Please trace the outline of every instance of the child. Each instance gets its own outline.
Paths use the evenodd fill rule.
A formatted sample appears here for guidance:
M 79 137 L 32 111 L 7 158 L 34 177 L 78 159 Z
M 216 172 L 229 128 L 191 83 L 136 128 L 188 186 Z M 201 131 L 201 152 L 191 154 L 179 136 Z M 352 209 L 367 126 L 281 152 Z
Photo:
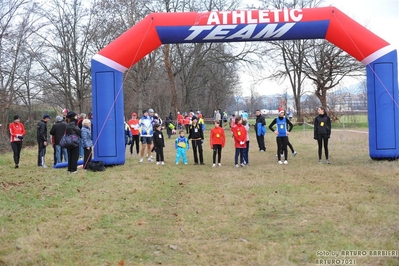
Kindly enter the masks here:
M 244 118 L 242 120 L 242 124 L 245 128 L 247 132 L 246 147 L 244 151 L 243 158 L 244 156 L 244 164 L 248 166 L 249 164 L 249 160 L 248 156 L 249 150 L 249 146 L 250 140 L 248 132 L 249 132 L 249 125 L 248 121 Z
M 225 136 L 224 129 L 220 127 L 220 123 L 219 121 L 215 121 L 214 123 L 215 127 L 210 131 L 210 146 L 212 150 L 213 148 L 213 163 L 212 167 L 216 167 L 216 153 L 218 156 L 218 166 L 221 166 L 221 156 L 222 148 L 224 148 L 225 142 L 226 140 Z
M 156 124 L 155 127 L 154 125 L 155 131 L 153 135 L 153 139 L 154 147 L 156 154 L 156 164 L 159 165 L 159 164 L 164 165 L 164 155 L 163 148 L 165 147 L 163 134 L 161 130 L 162 127 L 161 124 Z
M 186 152 L 189 148 L 189 144 L 188 140 L 185 136 L 185 134 L 184 130 L 180 130 L 179 132 L 179 136 L 176 140 L 175 143 L 176 153 L 176 157 L 175 161 L 177 165 L 178 163 L 179 165 L 180 157 L 182 157 L 183 163 L 187 165 L 188 163 L 187 159 Z
M 240 154 L 240 161 L 241 167 L 246 166 L 245 165 L 244 160 L 243 155 L 244 157 L 244 151 L 246 147 L 247 135 L 247 131 L 243 125 L 242 124 L 242 119 L 241 117 L 237 117 L 235 121 L 235 125 L 232 129 L 233 136 L 236 150 L 235 151 L 235 167 L 240 167 L 238 163 L 238 157 Z

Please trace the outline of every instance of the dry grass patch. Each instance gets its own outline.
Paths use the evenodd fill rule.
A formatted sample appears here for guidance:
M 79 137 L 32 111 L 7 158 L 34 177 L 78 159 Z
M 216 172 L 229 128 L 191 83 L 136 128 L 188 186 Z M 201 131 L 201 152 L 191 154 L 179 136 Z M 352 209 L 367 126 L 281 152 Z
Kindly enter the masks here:
M 20 169 L 12 169 L 12 154 L 0 156 L 0 260 L 9 265 L 116 265 L 123 260 L 124 265 L 315 265 L 315 259 L 323 258 L 315 253 L 320 250 L 399 250 L 398 205 L 399 201 L 398 162 L 374 161 L 368 157 L 368 135 L 346 131 L 334 131 L 330 143 L 331 165 L 317 164 L 317 145 L 310 130 L 296 130 L 289 138 L 299 154 L 295 157 L 290 156 L 288 165 L 277 165 L 275 139 L 269 132 L 266 137 L 267 153 L 257 152 L 255 134 L 251 131 L 250 167 L 234 168 L 233 142 L 230 138 L 223 152 L 222 167 L 211 168 L 212 155 L 207 140 L 204 145 L 205 166 L 192 165 L 192 150 L 188 151 L 189 165 L 174 165 L 173 138 L 166 142 L 166 166 L 160 166 L 146 162 L 139 164 L 139 157 L 127 155 L 125 165 L 107 168 L 106 172 L 80 172 L 75 176 L 66 175 L 66 169 L 39 169 L 35 167 L 36 149 L 23 149 Z M 358 265 L 399 265 L 398 257 L 355 257 Z

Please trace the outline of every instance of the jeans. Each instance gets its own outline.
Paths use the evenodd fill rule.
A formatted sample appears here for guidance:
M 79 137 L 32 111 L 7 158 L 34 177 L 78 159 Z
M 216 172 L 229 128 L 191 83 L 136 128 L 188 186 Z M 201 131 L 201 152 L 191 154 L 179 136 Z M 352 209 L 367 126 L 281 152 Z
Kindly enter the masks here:
M 65 148 L 63 148 L 59 145 L 55 145 L 55 151 L 56 163 L 60 163 L 64 160 L 66 162 L 68 162 L 68 156 L 67 149 Z

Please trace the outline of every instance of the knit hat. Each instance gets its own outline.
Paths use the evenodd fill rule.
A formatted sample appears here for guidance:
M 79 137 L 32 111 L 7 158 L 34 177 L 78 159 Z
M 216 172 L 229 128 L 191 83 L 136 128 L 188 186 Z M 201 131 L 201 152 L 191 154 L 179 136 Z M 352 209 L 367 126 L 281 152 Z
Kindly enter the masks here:
M 148 111 L 149 113 L 153 113 L 154 111 L 154 110 L 150 108 Z
M 56 116 L 56 117 L 55 121 L 58 122 L 59 122 L 63 121 L 63 117 L 61 116 Z
M 284 109 L 282 108 L 278 108 L 278 113 L 281 114 L 279 113 L 284 112 Z
M 78 114 L 74 113 L 76 112 L 70 111 L 68 112 L 66 117 L 69 118 L 73 118 Z
M 19 119 L 19 115 L 14 115 L 14 120 L 15 120 Z
M 43 119 L 49 118 L 50 120 L 51 118 L 49 114 L 44 114 L 43 117 Z

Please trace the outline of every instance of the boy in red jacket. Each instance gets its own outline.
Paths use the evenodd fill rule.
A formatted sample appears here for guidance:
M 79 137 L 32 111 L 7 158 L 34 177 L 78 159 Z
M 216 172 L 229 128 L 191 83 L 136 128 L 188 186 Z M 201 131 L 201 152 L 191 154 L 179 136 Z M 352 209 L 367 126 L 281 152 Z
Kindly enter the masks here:
M 246 149 L 247 133 L 247 132 L 245 128 L 242 124 L 242 119 L 241 117 L 237 117 L 235 121 L 235 126 L 231 129 L 232 131 L 236 149 L 235 152 L 235 167 L 240 167 L 238 163 L 238 157 L 240 154 L 240 162 L 242 168 L 244 165 L 245 166 L 243 158 L 245 147 Z
M 213 148 L 213 163 L 212 167 L 216 167 L 216 153 L 218 156 L 218 166 L 221 166 L 221 152 L 224 147 L 226 140 L 224 129 L 220 127 L 220 121 L 215 121 L 214 123 L 215 127 L 210 131 L 210 146 L 212 150 Z

